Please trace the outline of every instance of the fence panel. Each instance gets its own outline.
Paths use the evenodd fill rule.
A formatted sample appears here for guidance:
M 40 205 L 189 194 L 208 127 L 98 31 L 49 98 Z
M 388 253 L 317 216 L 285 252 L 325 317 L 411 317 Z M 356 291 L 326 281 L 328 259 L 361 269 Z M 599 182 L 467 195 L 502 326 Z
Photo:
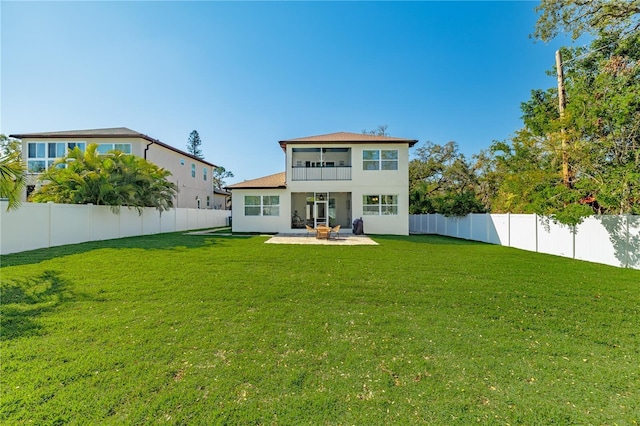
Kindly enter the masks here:
M 522 249 L 621 267 L 640 269 L 640 215 L 617 216 L 595 216 L 586 218 L 573 232 L 571 227 L 554 223 L 534 214 L 480 214 L 470 215 L 466 218 L 447 218 L 438 214 L 410 216 L 410 233 L 430 233 L 487 242 Z
M 0 248 L 2 254 L 41 248 L 49 247 L 49 220 L 50 204 L 44 204 L 34 205 L 30 203 L 23 203 L 19 210 L 6 211 L 8 202 L 4 201 L 0 201 L 0 218 L 1 233 L 0 231 L 1 244 Z
M 538 217 L 537 236 L 538 242 L 537 251 L 543 253 L 572 258 L 574 257 L 574 237 L 571 226 L 558 224 L 546 219 Z
M 577 226 L 575 244 L 576 248 L 575 259 L 608 264 L 614 266 L 625 266 L 624 259 L 626 256 L 620 256 L 617 252 L 622 245 L 626 246 L 626 222 L 624 217 L 616 216 L 608 216 L 604 217 L 589 217 L 582 223 Z
M 532 251 L 537 251 L 537 215 L 517 214 L 510 214 L 510 228 L 509 232 L 510 238 L 510 246 L 516 248 Z
M 144 208 L 142 216 L 142 233 L 145 235 L 156 234 L 161 232 L 161 216 L 159 211 L 155 209 L 151 208 Z
M 469 239 L 477 241 L 489 242 L 488 235 L 488 228 L 490 219 L 490 215 L 486 214 L 470 214 L 471 230 Z
M 90 212 L 91 228 L 90 240 L 98 241 L 116 238 L 120 238 L 120 219 L 118 215 L 113 213 L 108 206 L 89 205 L 88 207 Z
M 467 239 L 471 239 L 472 226 L 471 215 L 466 215 L 468 216 L 460 217 L 456 218 L 457 226 L 457 234 L 458 238 Z
M 7 212 L 7 201 L 0 201 L 0 255 L 54 246 L 140 235 L 224 226 L 231 211 L 224 210 L 175 209 L 161 213 L 151 208 L 144 209 L 141 216 L 135 209 L 121 208 L 119 214 L 114 214 L 108 206 L 82 205 L 65 205 L 50 203 L 23 203 L 19 209 Z
M 53 246 L 70 244 L 74 244 L 91 240 L 90 225 L 90 213 L 89 208 L 92 206 L 81 206 L 84 208 L 78 208 L 74 205 L 54 204 L 49 204 L 50 210 L 50 240 L 49 245 Z

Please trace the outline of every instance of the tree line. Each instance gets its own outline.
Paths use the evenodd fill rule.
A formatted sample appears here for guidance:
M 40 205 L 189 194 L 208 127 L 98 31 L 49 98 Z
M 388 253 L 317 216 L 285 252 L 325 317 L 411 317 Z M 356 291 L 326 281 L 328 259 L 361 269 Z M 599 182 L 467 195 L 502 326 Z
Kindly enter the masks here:
M 409 168 L 410 178 L 410 213 L 438 213 L 457 216 L 485 212 L 538 213 L 561 223 L 575 225 L 591 214 L 640 214 L 640 0 L 624 1 L 543 0 L 537 8 L 541 13 L 534 35 L 541 40 L 547 41 L 563 31 L 570 33 L 574 39 L 587 32 L 593 37 L 589 47 L 562 48 L 566 108 L 560 113 L 558 87 L 532 90 L 530 99 L 521 104 L 523 127 L 507 140 L 494 142 L 486 149 L 468 159 L 461 153 L 455 141 L 440 145 L 428 142 L 415 149 Z M 563 179 L 563 164 L 568 175 Z M 548 74 L 556 75 L 556 69 L 551 69 Z

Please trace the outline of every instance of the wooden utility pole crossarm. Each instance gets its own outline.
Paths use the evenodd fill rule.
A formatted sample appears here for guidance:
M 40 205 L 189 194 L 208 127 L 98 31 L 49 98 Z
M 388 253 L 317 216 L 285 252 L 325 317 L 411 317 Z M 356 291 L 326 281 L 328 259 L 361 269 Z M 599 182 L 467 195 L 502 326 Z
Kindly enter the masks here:
M 561 121 L 564 119 L 566 103 L 566 94 L 564 85 L 564 81 L 562 57 L 560 50 L 557 50 L 555 55 L 558 87 L 559 111 Z M 570 180 L 568 158 L 566 134 L 563 124 L 561 131 L 562 166 L 562 173 L 563 183 L 566 187 L 570 187 Z

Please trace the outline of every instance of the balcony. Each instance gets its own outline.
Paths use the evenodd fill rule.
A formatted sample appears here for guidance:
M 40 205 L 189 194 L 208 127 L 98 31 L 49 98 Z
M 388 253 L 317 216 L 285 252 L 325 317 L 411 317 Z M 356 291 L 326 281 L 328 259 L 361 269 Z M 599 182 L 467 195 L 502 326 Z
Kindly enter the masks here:
M 340 166 L 336 167 L 332 166 L 316 167 L 309 167 L 301 166 L 295 167 L 292 168 L 290 179 L 293 181 L 322 181 L 351 180 L 351 166 Z

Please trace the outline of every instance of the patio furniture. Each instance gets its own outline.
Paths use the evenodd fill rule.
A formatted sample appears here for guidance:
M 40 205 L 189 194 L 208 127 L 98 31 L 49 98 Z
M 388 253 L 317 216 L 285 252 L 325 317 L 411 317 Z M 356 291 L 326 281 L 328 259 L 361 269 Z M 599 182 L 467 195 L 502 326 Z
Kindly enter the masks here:
M 331 238 L 331 234 L 335 234 L 335 239 L 339 239 L 339 233 L 341 226 L 342 225 L 338 225 L 330 229 L 330 234 L 329 238 Z
M 317 230 L 316 238 L 319 239 L 329 239 L 331 228 L 327 226 L 319 226 L 315 229 Z
M 306 226 L 307 234 L 308 237 L 311 234 L 316 234 L 317 237 L 317 230 L 313 228 L 308 225 L 304 225 Z

